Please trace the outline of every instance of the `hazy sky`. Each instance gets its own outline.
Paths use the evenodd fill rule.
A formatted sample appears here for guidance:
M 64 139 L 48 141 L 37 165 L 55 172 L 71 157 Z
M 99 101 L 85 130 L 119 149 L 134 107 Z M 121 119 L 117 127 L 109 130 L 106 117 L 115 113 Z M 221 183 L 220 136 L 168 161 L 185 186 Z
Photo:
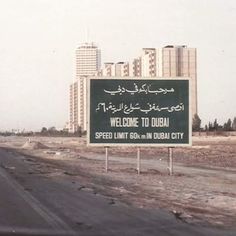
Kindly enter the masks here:
M 13 128 L 40 130 L 44 126 L 51 126 L 62 127 L 68 119 L 69 103 L 69 84 L 74 80 L 74 53 L 76 46 L 88 39 L 96 42 L 102 51 L 102 62 L 109 61 L 127 61 L 140 55 L 142 47 L 162 47 L 168 44 L 181 45 L 186 45 L 197 48 L 198 56 L 198 90 L 199 112 L 200 117 L 204 123 L 217 117 L 221 124 L 227 119 L 236 116 L 236 0 L 115 0 L 0 0 L 0 131 Z

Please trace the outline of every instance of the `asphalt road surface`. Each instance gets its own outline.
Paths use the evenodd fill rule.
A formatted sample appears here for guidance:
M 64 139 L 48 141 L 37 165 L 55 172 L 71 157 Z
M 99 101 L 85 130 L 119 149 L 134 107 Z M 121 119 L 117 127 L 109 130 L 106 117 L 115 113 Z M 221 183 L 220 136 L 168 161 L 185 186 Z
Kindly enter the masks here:
M 228 230 L 197 225 L 191 225 L 184 222 L 173 214 L 157 209 L 141 209 L 130 206 L 113 199 L 90 191 L 83 191 L 79 182 L 67 175 L 57 175 L 53 176 L 41 174 L 45 171 L 39 162 L 34 163 L 27 157 L 19 154 L 9 149 L 4 149 L 0 148 L 0 235 L 68 235 L 105 235 L 109 236 L 116 235 L 122 236 L 129 235 L 133 235 L 137 236 L 142 235 L 171 235 L 180 236 L 189 235 L 193 236 L 210 235 L 218 236 L 232 235 L 236 235 L 236 230 Z M 31 172 L 32 165 L 37 166 L 38 172 Z

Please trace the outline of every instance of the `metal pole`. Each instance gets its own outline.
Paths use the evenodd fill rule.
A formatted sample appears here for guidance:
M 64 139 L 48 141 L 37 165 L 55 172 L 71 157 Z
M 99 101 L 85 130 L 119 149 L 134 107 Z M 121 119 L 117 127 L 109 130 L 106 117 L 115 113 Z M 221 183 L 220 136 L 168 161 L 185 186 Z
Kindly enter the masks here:
M 169 163 L 168 169 L 169 171 L 169 175 L 173 175 L 173 148 L 171 147 L 168 148 Z
M 140 148 L 137 148 L 137 172 L 139 176 L 140 173 Z
M 105 162 L 105 171 L 108 172 L 108 147 L 105 147 L 105 157 L 106 155 Z

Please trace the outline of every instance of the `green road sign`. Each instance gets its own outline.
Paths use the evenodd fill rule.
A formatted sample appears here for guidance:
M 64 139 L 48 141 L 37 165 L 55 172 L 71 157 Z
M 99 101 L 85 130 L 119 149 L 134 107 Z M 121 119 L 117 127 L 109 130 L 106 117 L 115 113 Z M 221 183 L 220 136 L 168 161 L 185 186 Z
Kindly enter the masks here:
M 93 145 L 112 146 L 116 145 L 157 146 L 184 146 L 191 145 L 191 137 L 190 90 L 189 79 L 183 78 L 174 79 L 158 78 L 142 79 L 126 77 L 127 78 L 104 78 L 93 78 L 89 80 L 88 87 L 88 102 L 89 106 L 88 123 L 88 144 Z

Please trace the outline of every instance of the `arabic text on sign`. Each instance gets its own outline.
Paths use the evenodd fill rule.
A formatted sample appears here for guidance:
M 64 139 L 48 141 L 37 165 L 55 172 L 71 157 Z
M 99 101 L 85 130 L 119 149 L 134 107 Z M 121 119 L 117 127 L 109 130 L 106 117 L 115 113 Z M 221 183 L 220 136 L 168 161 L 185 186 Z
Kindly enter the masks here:
M 125 114 L 129 114 L 137 110 L 143 113 L 147 114 L 152 111 L 163 112 L 161 111 L 166 111 L 170 113 L 175 112 L 179 112 L 184 111 L 184 105 L 185 104 L 181 103 L 175 106 L 174 105 L 172 106 L 160 107 L 158 104 L 154 103 L 147 103 L 146 106 L 139 105 L 139 103 L 134 103 L 136 104 L 131 103 L 127 104 L 123 103 L 116 105 L 111 102 L 107 103 L 103 102 L 97 104 L 96 112 L 101 111 L 102 111 L 105 113 L 111 111 L 112 113 L 113 114 L 119 112 L 121 112 Z
M 126 88 L 119 85 L 118 84 L 118 88 L 115 90 L 110 90 L 104 89 L 104 92 L 109 94 L 112 95 L 117 95 L 115 94 L 121 95 L 125 93 L 129 93 L 129 94 L 133 95 L 137 93 L 152 94 L 162 94 L 173 93 L 174 91 L 174 89 L 173 88 L 169 89 L 165 88 L 152 89 L 150 83 L 148 86 L 146 83 L 144 84 L 140 87 L 135 83 L 134 84 L 134 88 L 132 89 L 131 90 Z

